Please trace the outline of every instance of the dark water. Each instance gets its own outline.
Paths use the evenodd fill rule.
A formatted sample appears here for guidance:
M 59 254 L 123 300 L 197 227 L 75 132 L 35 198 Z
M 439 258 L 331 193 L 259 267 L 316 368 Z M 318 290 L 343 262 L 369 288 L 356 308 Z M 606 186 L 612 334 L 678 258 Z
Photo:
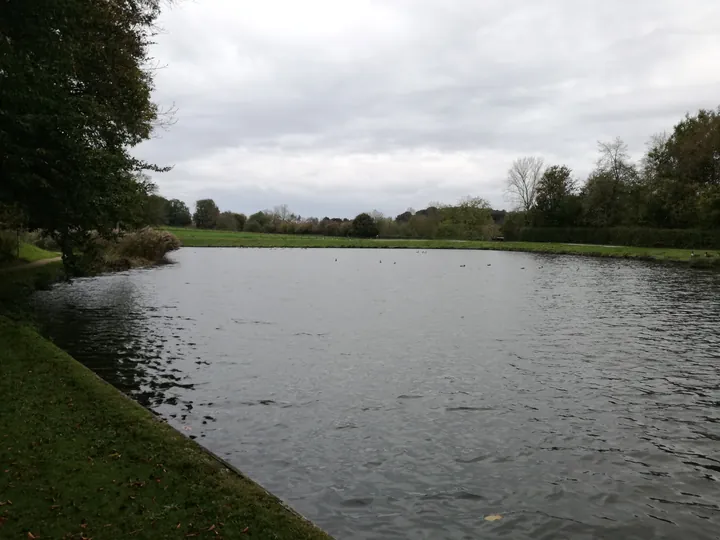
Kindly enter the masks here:
M 641 263 L 491 252 L 182 249 L 175 257 L 178 264 L 80 281 L 37 295 L 37 305 L 49 333 L 56 342 L 112 383 L 169 419 L 173 425 L 224 457 L 338 538 L 474 539 L 479 538 L 719 538 L 720 529 L 720 275 Z M 504 516 L 497 522 L 484 520 L 490 513 Z

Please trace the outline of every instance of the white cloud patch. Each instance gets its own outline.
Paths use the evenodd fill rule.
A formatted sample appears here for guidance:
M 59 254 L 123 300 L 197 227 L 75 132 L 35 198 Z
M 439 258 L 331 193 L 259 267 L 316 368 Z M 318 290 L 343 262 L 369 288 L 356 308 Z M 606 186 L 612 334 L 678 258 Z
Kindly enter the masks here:
M 215 196 L 221 208 L 247 212 L 284 203 L 303 215 L 350 215 L 373 208 L 392 214 L 440 200 L 450 202 L 467 193 L 486 197 L 497 207 L 508 206 L 502 194 L 503 178 L 514 157 L 541 154 L 548 162 L 568 164 L 582 177 L 592 166 L 597 141 L 620 135 L 639 157 L 650 134 L 671 128 L 685 113 L 720 104 L 720 5 L 710 0 L 571 1 L 377 0 L 236 1 L 199 0 L 182 2 L 164 13 L 154 55 L 165 68 L 157 72 L 156 98 L 162 105 L 177 104 L 177 124 L 137 149 L 140 156 L 162 164 L 174 164 L 173 172 L 155 177 L 163 194 L 193 203 L 198 197 Z

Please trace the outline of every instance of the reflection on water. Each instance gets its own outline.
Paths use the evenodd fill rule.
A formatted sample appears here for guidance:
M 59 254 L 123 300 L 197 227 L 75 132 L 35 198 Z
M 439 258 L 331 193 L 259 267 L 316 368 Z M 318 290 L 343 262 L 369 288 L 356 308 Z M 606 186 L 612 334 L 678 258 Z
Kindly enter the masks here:
M 98 374 L 237 466 L 339 538 L 716 538 L 720 525 L 720 275 L 641 263 L 508 253 L 335 250 L 260 250 L 184 249 L 175 255 L 178 264 L 78 281 L 37 295 L 37 309 L 47 334 Z M 488 523 L 482 516 L 498 513 L 504 519 Z

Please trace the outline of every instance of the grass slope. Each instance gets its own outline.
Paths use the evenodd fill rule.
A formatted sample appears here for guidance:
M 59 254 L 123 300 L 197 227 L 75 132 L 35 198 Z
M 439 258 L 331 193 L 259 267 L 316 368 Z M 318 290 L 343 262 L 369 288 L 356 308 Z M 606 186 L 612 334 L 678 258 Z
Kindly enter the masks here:
M 709 258 L 704 258 L 704 250 L 699 257 L 692 258 L 692 250 L 656 248 L 518 242 L 461 241 L 453 240 L 419 240 L 364 239 L 352 238 L 251 233 L 194 229 L 188 228 L 170 228 L 186 247 L 275 247 L 298 248 L 395 248 L 418 249 L 461 249 L 514 251 L 625 258 L 636 258 L 649 260 L 687 262 L 697 266 L 720 266 L 720 252 L 712 252 Z
M 20 259 L 26 262 L 34 262 L 42 260 L 55 258 L 61 255 L 59 252 L 54 252 L 45 250 L 31 244 L 20 242 Z
M 189 538 L 322 539 L 328 537 L 248 479 L 234 473 L 189 440 L 107 384 L 28 327 L 0 316 L 0 427 L 0 538 L 116 539 L 123 538 Z
M 29 263 L 36 263 L 39 261 L 56 258 L 60 256 L 60 253 L 53 252 L 45 250 L 24 242 L 20 242 L 19 258 L 0 263 L 0 272 L 4 270 L 20 268 Z
M 9 315 L 15 318 L 27 319 L 28 315 L 28 298 L 33 292 L 39 289 L 47 289 L 51 284 L 66 278 L 62 262 L 54 261 L 44 265 L 25 268 L 18 267 L 8 271 L 0 270 L 0 315 Z

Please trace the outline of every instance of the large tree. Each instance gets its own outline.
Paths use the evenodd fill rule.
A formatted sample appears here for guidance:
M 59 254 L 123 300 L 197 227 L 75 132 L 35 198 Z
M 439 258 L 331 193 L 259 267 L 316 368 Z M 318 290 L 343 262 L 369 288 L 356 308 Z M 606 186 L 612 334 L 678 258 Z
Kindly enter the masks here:
M 536 195 L 537 184 L 542 176 L 544 164 L 544 159 L 537 157 L 522 157 L 514 161 L 507 174 L 506 187 L 506 192 L 513 202 L 522 210 L 526 212 L 530 210 L 534 204 Z
M 354 218 L 352 224 L 351 235 L 359 237 L 375 237 L 380 233 L 375 219 L 369 213 L 362 213 Z
M 178 199 L 172 199 L 168 201 L 168 207 L 167 211 L 168 215 L 168 224 L 172 226 L 186 227 L 192 223 L 192 217 L 189 209 L 185 203 Z
M 535 205 L 533 212 L 533 224 L 546 227 L 571 226 L 579 214 L 579 202 L 575 195 L 576 183 L 572 176 L 572 171 L 568 166 L 549 166 L 538 183 Z
M 0 9 L 0 186 L 0 203 L 17 204 L 27 216 L 31 225 L 52 234 L 59 241 L 66 267 L 76 269 L 75 253 L 86 245 L 93 231 L 110 235 L 117 225 L 129 225 L 136 219 L 151 186 L 137 173 L 144 169 L 158 169 L 131 156 L 129 149 L 149 137 L 159 114 L 150 98 L 153 87 L 152 72 L 147 68 L 149 47 L 159 9 L 158 0 L 5 0 Z
M 204 229 L 212 229 L 216 228 L 217 222 L 220 215 L 220 211 L 213 199 L 203 199 L 196 202 L 196 210 L 193 216 L 193 220 L 197 228 Z

